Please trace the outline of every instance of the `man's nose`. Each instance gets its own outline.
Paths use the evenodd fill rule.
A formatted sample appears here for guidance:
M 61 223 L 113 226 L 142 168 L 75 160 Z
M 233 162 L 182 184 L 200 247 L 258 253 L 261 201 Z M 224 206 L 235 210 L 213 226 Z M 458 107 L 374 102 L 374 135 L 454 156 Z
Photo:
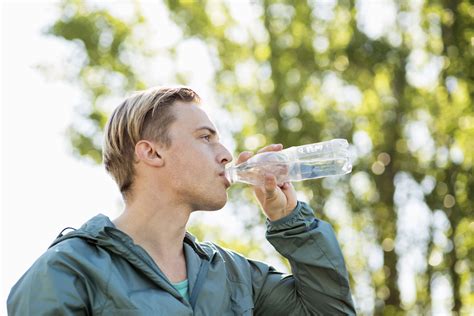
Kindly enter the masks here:
M 231 154 L 227 149 L 225 146 L 221 145 L 222 150 L 219 155 L 218 158 L 220 164 L 224 165 L 232 161 L 233 159 L 232 155 Z

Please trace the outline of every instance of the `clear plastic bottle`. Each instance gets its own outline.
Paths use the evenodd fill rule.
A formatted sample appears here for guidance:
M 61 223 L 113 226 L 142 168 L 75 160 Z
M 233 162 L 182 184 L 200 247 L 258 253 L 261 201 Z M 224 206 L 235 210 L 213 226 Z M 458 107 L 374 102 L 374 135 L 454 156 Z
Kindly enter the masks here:
M 352 167 L 349 156 L 349 145 L 346 139 L 332 139 L 334 140 L 300 146 L 292 147 L 276 152 L 266 152 L 257 154 L 245 162 L 238 165 L 232 165 L 226 168 L 226 176 L 230 183 L 241 182 L 256 185 L 263 185 L 265 173 L 269 173 L 275 175 L 279 185 L 285 182 L 302 181 L 308 179 L 320 178 L 329 176 L 346 174 L 352 171 Z

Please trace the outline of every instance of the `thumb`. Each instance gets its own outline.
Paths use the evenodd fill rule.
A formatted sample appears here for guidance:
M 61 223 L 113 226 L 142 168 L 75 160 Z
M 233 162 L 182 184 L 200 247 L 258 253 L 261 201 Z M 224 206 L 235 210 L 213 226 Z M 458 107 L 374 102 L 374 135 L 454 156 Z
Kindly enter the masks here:
M 265 177 L 265 182 L 264 186 L 265 192 L 265 198 L 268 199 L 272 199 L 276 195 L 276 191 L 277 185 L 275 176 L 274 176 L 270 174 L 266 174 Z

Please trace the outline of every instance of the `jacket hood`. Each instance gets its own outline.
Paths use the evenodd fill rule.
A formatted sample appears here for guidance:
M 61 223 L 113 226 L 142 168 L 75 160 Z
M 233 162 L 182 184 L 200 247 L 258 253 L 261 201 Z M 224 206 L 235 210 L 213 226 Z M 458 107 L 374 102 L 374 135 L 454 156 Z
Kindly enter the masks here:
M 50 248 L 63 241 L 68 239 L 75 238 L 82 238 L 89 242 L 97 244 L 99 243 L 104 244 L 113 243 L 110 235 L 106 232 L 110 229 L 118 230 L 109 218 L 102 214 L 100 214 L 95 216 L 82 225 L 79 229 L 68 227 L 64 228 L 50 246 Z M 65 233 L 68 230 L 72 230 L 71 232 Z
M 73 238 L 81 238 L 88 242 L 119 253 L 123 252 L 123 246 L 134 247 L 135 245 L 132 238 L 124 232 L 118 229 L 112 221 L 106 216 L 102 214 L 98 214 L 86 222 L 78 229 L 70 227 L 65 228 L 61 232 L 49 247 L 50 248 L 65 240 Z M 184 242 L 190 245 L 197 254 L 204 259 L 208 260 L 213 254 L 205 251 L 197 242 L 195 237 L 188 232 L 186 232 Z M 71 232 L 64 234 L 65 231 L 71 229 Z

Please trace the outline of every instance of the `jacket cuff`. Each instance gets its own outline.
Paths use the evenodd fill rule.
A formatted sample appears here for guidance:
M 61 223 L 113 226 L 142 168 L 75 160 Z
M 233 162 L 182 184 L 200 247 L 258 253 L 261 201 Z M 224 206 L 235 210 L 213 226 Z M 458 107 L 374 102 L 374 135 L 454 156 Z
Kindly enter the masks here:
M 279 219 L 275 221 L 266 220 L 267 229 L 267 233 L 270 233 L 284 230 L 293 228 L 299 226 L 303 223 L 313 226 L 319 221 L 315 219 L 313 211 L 309 205 L 304 202 L 298 201 L 297 205 L 293 211 L 289 214 L 284 217 Z

